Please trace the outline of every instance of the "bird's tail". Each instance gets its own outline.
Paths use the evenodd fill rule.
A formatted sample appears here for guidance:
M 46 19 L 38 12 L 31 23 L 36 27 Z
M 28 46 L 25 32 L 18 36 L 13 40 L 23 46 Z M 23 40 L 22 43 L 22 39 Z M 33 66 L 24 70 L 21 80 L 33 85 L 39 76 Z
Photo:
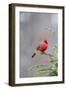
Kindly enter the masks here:
M 35 53 L 33 53 L 32 58 L 35 58 L 33 57 L 37 54 Z

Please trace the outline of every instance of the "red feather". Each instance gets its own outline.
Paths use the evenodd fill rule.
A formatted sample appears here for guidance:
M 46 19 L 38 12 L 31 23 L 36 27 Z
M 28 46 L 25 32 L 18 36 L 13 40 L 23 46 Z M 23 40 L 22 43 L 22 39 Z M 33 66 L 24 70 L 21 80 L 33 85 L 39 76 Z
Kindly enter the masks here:
M 41 52 L 43 52 L 47 50 L 48 46 L 48 41 L 46 40 L 42 40 L 39 44 L 36 49 L 37 50 Z M 32 58 L 37 54 L 35 53 L 33 53 Z

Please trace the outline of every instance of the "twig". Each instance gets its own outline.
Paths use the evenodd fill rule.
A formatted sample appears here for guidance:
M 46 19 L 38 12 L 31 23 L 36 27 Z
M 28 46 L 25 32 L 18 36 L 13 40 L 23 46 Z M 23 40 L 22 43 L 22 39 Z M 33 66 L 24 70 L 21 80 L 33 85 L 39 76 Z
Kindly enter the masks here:
M 44 52 L 42 54 L 48 55 L 49 57 L 53 57 L 55 56 L 48 53 Z

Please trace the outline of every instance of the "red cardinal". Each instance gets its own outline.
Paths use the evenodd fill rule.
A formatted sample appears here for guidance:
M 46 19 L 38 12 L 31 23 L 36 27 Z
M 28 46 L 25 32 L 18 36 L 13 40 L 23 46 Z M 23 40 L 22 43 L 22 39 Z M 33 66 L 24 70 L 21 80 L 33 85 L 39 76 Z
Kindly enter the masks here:
M 46 40 L 42 40 L 38 46 L 37 46 L 36 50 L 42 52 L 46 51 L 48 47 L 48 41 Z M 32 58 L 36 55 L 36 51 L 34 54 L 33 52 Z

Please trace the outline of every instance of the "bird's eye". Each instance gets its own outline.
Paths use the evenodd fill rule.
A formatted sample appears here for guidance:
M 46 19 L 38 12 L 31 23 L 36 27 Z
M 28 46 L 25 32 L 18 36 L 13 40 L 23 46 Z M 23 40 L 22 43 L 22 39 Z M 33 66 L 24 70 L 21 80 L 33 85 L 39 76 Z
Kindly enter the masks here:
M 44 42 L 47 43 L 48 43 L 46 39 Z

